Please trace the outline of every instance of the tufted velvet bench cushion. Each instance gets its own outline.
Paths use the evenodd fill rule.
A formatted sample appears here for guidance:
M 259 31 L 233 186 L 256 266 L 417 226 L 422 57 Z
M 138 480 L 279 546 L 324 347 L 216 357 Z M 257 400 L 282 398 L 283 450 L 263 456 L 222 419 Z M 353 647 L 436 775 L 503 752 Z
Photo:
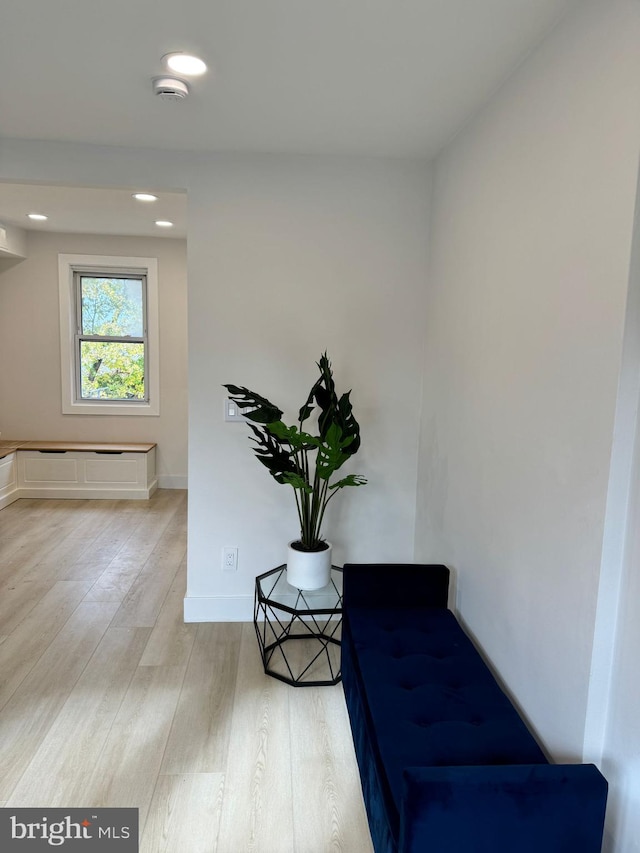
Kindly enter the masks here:
M 595 767 L 577 765 L 561 767 L 551 764 L 452 612 L 445 608 L 448 572 L 444 567 L 374 565 L 364 566 L 344 566 L 343 680 L 375 853 L 460 851 L 464 853 L 511 851 L 596 853 L 600 850 L 607 784 Z M 514 795 L 524 796 L 516 805 Z M 411 590 L 405 599 L 401 589 Z

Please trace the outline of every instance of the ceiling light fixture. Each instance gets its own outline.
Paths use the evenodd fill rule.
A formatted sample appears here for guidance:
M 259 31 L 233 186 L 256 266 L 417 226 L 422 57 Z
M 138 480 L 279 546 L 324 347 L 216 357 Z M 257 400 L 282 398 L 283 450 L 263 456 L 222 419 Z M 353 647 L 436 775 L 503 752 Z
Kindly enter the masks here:
M 48 219 L 48 216 L 44 215 L 45 214 L 34 213 L 31 213 L 27 214 L 28 218 L 35 221 L 44 221 Z
M 170 221 L 166 220 L 157 220 L 155 223 L 157 227 L 168 228 L 173 227 L 174 223 Z
M 134 193 L 133 198 L 139 201 L 144 202 L 150 202 L 157 201 L 158 197 L 152 194 L 148 193 L 141 192 L 139 193 Z
M 207 71 L 207 66 L 203 60 L 196 56 L 180 52 L 174 52 L 164 55 L 163 60 L 166 65 L 171 71 L 188 76 L 199 76 Z

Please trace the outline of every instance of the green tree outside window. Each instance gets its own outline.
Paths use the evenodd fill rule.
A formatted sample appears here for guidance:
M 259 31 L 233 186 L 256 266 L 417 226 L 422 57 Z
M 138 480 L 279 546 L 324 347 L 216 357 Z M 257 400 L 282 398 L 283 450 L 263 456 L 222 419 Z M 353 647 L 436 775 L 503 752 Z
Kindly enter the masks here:
M 79 342 L 81 399 L 146 400 L 145 375 L 145 364 L 144 279 L 128 277 L 104 277 L 79 274 L 80 298 L 80 329 Z

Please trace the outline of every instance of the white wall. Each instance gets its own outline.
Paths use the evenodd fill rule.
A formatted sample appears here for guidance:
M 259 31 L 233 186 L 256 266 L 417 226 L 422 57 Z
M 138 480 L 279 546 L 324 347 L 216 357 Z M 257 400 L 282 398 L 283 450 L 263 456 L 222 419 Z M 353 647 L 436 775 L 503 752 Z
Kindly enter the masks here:
M 605 853 L 640 853 L 640 729 L 637 712 L 640 705 L 640 680 L 638 676 L 637 654 L 640 647 L 640 441 L 640 217 L 638 191 L 621 373 L 619 386 L 602 564 L 601 568 L 585 742 L 586 758 L 600 764 L 610 783 L 609 807 L 607 814 Z
M 27 233 L 25 229 L 10 225 L 5 225 L 0 221 L 0 227 L 4 232 L 5 240 L 0 242 L 0 262 L 9 258 L 23 258 L 26 254 Z
M 579 759 L 583 752 L 615 409 L 621 360 L 640 137 L 640 4 L 629 0 L 585 3 L 556 29 L 437 160 L 434 179 L 424 396 L 417 509 L 416 556 L 450 563 L 457 575 L 457 606 L 552 753 L 558 759 Z M 620 836 L 618 850 L 632 849 Z
M 368 486 L 336 496 L 325 533 L 335 546 L 335 561 L 366 559 L 412 559 L 413 550 L 426 271 L 430 173 L 426 163 L 369 158 L 204 155 L 42 142 L 0 140 L 0 178 L 96 186 L 151 186 L 186 189 L 189 196 L 188 276 L 189 308 L 189 551 L 187 617 L 197 619 L 250 619 L 255 575 L 284 561 L 285 543 L 299 533 L 291 491 L 276 485 L 253 458 L 245 427 L 223 422 L 223 381 L 247 385 L 281 403 L 289 416 L 296 414 L 316 376 L 315 360 L 326 347 L 333 361 L 339 390 L 353 388 L 354 411 L 362 427 L 362 448 L 348 469 L 370 478 Z M 224 546 L 239 547 L 239 568 L 236 574 L 221 573 L 221 551 Z
M 458 603 L 463 616 L 481 640 L 551 748 L 573 756 L 581 754 L 613 420 L 622 340 L 640 131 L 640 55 L 636 48 L 640 25 L 636 3 L 590 4 L 556 31 L 436 163 L 432 237 L 432 282 L 427 309 L 427 352 L 418 516 L 424 523 L 417 536 L 418 553 L 448 560 L 458 571 Z
M 187 482 L 187 309 L 186 242 L 173 239 L 108 237 L 92 235 L 57 234 L 30 231 L 27 238 L 26 259 L 0 274 L 0 358 L 3 368 L 0 372 L 0 430 L 5 438 L 28 439 L 108 440 L 153 441 L 158 442 L 157 461 L 160 487 L 186 488 Z M 58 253 L 158 257 L 160 329 L 160 384 L 161 408 L 159 417 L 63 415 L 61 408 L 60 339 L 58 314 Z
M 622 581 L 615 649 L 611 672 L 611 687 L 607 729 L 602 751 L 602 769 L 610 784 L 610 793 L 607 820 L 607 842 L 604 847 L 605 853 L 638 853 L 640 849 L 640 727 L 638 723 L 638 710 L 640 706 L 640 679 L 638 675 L 638 651 L 640 644 L 640 468 L 637 455 L 640 445 L 639 435 L 636 446 L 636 458 L 634 466 L 634 494 L 632 504 L 632 524 L 629 537 L 627 561 Z
M 250 618 L 254 576 L 285 561 L 285 543 L 299 534 L 292 491 L 275 483 L 253 457 L 246 426 L 222 422 L 223 382 L 245 385 L 275 401 L 293 421 L 317 375 L 316 361 L 325 348 L 333 362 L 338 392 L 353 388 L 352 403 L 362 431 L 362 449 L 344 470 L 363 474 L 371 481 L 363 489 L 347 489 L 333 500 L 324 533 L 334 546 L 334 561 L 412 559 L 422 352 L 429 173 L 424 164 L 363 160 L 260 157 L 218 158 L 213 169 L 202 175 L 197 192 L 190 193 L 190 441 L 189 586 L 185 612 L 188 618 Z M 222 546 L 239 547 L 239 571 L 233 575 L 221 573 Z

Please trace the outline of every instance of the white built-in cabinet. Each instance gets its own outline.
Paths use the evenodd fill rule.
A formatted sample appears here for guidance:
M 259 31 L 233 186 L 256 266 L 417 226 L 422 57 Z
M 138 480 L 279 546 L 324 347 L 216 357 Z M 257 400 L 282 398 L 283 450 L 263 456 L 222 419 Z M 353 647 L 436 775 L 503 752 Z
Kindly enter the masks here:
M 17 490 L 17 470 L 16 453 L 14 452 L 0 459 L 0 509 L 12 502 L 16 499 L 15 494 Z
M 95 445 L 96 449 L 77 449 L 78 445 L 59 442 L 26 442 L 17 449 L 0 459 L 0 509 L 19 498 L 79 498 L 148 499 L 157 488 L 156 462 L 156 445 Z

